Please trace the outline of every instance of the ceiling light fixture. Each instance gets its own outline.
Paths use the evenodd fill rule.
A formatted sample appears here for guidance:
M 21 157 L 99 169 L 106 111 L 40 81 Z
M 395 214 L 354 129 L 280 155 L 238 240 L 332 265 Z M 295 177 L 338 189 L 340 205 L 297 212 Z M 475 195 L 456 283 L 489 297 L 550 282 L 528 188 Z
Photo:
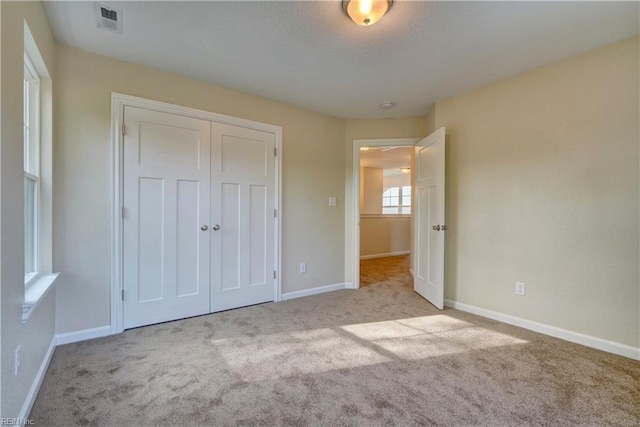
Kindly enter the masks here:
M 384 102 L 380 104 L 380 108 L 385 109 L 383 110 L 388 110 L 394 107 L 395 105 L 395 103 L 391 102 Z
M 405 167 L 403 168 L 401 168 L 400 171 L 404 173 L 409 173 L 411 170 L 411 168 Z
M 391 8 L 394 0 L 343 0 L 342 5 L 344 12 L 357 24 L 361 26 L 369 26 L 374 24 L 380 20 Z
M 360 151 L 367 151 L 371 148 L 370 147 L 362 146 L 364 147 L 360 147 Z

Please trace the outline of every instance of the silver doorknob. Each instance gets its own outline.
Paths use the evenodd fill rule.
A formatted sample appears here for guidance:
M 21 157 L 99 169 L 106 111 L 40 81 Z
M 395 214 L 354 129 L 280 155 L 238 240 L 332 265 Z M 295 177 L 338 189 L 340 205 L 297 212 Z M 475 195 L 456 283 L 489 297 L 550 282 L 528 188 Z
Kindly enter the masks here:
M 435 225 L 432 227 L 434 231 L 440 231 L 441 228 L 440 225 Z
M 208 226 L 207 225 L 203 225 L 202 227 L 201 225 L 201 229 L 202 231 L 206 231 L 208 230 Z
M 211 228 L 215 231 L 221 230 L 220 229 L 220 225 L 217 224 L 215 225 Z

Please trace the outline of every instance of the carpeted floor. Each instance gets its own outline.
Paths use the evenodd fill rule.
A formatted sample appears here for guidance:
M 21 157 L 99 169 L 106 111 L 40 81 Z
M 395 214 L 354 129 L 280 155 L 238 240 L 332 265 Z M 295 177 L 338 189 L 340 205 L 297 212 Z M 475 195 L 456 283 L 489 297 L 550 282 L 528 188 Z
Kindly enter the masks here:
M 473 425 L 496 426 L 545 425 L 640 425 L 640 362 L 576 345 L 451 309 L 438 311 L 412 291 L 407 273 L 376 280 L 360 290 L 345 290 L 274 304 L 267 304 L 126 331 L 120 335 L 58 347 L 31 414 L 34 425 L 50 426 L 91 425 L 111 426 L 176 425 L 321 425 L 325 426 L 432 425 Z

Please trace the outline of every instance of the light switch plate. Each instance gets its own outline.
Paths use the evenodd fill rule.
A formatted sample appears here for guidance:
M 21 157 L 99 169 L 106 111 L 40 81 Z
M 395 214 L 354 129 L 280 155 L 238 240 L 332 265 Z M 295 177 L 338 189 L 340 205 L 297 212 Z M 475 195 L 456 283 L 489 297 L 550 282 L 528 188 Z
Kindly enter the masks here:
M 335 207 L 337 205 L 337 201 L 336 197 L 329 197 L 329 206 L 331 207 Z

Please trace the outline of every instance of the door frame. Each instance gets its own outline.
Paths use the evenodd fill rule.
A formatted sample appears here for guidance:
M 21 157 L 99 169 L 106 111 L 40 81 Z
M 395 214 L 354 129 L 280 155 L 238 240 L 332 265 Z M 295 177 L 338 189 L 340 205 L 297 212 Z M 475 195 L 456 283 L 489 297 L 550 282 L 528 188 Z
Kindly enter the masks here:
M 353 175 L 352 184 L 353 213 L 350 220 L 352 229 L 353 242 L 352 246 L 353 266 L 352 280 L 350 288 L 355 289 L 359 289 L 360 285 L 360 187 L 360 147 L 367 146 L 371 147 L 384 146 L 414 146 L 424 138 L 392 138 L 390 139 L 357 139 L 353 140 L 353 156 L 352 167 Z
M 275 204 L 278 213 L 275 218 L 274 239 L 274 268 L 276 272 L 274 280 L 274 302 L 281 301 L 281 269 L 282 202 L 281 198 L 282 190 L 282 127 L 249 120 L 191 108 L 123 94 L 112 92 L 111 97 L 110 149 L 111 153 L 111 221 L 110 238 L 111 242 L 110 263 L 110 335 L 117 334 L 123 332 L 124 305 L 122 301 L 123 279 L 123 220 L 122 216 L 124 188 L 123 177 L 124 170 L 123 145 L 124 139 L 123 134 L 124 110 L 126 106 L 142 108 L 150 110 L 232 125 L 274 134 L 276 152 L 275 159 Z

